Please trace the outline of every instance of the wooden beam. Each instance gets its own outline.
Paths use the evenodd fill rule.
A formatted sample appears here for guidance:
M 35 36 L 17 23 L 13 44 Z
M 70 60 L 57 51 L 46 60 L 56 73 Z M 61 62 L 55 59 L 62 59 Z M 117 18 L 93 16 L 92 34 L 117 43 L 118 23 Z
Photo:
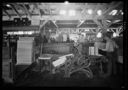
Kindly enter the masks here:
M 88 6 L 87 2 L 84 6 L 81 6 L 81 10 L 82 8 L 81 14 L 85 14 Z
M 94 21 L 99 27 L 100 28 L 104 31 L 101 32 L 106 32 L 108 28 L 106 28 L 108 27 L 104 25 L 104 22 L 102 22 L 102 19 L 100 23 L 97 19 L 94 19 Z M 98 30 L 97 32 L 99 32 Z
M 45 20 L 44 22 L 40 23 L 40 31 L 41 29 L 41 28 L 50 20 Z
M 90 17 L 85 18 L 80 15 L 77 15 L 73 17 L 68 16 L 54 15 L 53 16 L 49 15 L 45 15 L 41 16 L 37 15 L 31 15 L 33 16 L 29 19 L 32 20 L 34 18 L 41 20 L 89 20 L 94 18 Z M 17 18 L 17 16 L 11 16 L 13 17 L 10 19 L 14 20 L 12 19 Z M 26 17 L 26 15 L 21 16 L 24 17 Z M 6 20 L 6 18 L 2 19 L 5 20 Z M 4 15 L 3 17 L 5 17 Z
M 116 5 L 115 2 L 113 2 L 109 5 L 102 6 L 101 10 L 102 8 L 103 10 L 102 9 L 103 12 L 101 16 L 96 15 L 95 18 L 96 19 L 104 19 L 107 18 L 105 19 L 110 18 L 108 17 L 111 16 L 106 14 L 108 13 L 114 9 L 115 8 L 122 4 L 122 2 L 118 2 Z
M 113 19 L 111 20 L 123 20 L 123 16 L 121 15 L 117 15 L 111 16 L 113 15 L 107 15 L 107 16 L 103 18 L 107 20 Z
M 51 20 L 58 29 L 57 23 L 56 25 L 56 20 L 54 21 L 55 20 Z
M 17 8 L 15 4 L 11 4 L 11 8 L 15 11 L 17 15 L 21 18 L 21 16 L 16 8 Z
M 94 18 L 91 16 L 84 16 L 80 15 L 72 16 L 65 16 L 57 15 L 53 16 L 49 15 L 43 15 L 41 18 L 41 20 L 86 20 L 89 19 L 87 20 L 92 19 Z
M 54 16 L 48 15 L 38 16 L 40 15 L 32 15 L 31 19 L 30 20 L 32 20 L 34 18 L 36 18 L 40 20 L 91 20 L 89 19 L 94 20 L 99 20 L 94 18 L 93 18 L 89 16 L 87 18 L 80 16 L 82 15 L 77 15 L 74 17 L 67 16 L 55 15 Z M 13 18 L 17 18 L 17 16 L 11 16 L 11 20 L 13 20 Z M 114 20 L 118 19 L 120 18 L 116 17 L 114 18 L 112 19 Z M 24 17 L 26 17 L 26 15 L 21 16 Z M 3 16 L 3 18 L 5 17 L 7 16 Z M 3 19 L 3 20 L 7 20 L 5 19 L 7 18 Z M 105 18 L 105 20 L 109 20 L 107 19 Z M 98 23 L 97 25 L 99 25 Z M 112 17 L 111 16 L 111 18 L 112 18 Z M 101 20 L 102 20 L 102 19 L 101 18 Z
M 102 14 L 104 15 L 112 10 L 122 4 L 122 2 L 118 2 L 117 4 L 113 3 L 108 6 L 108 9 Z
M 4 9 L 3 8 L 3 13 L 4 11 L 6 15 L 10 18 L 11 18 L 11 14 L 10 16 L 9 13 Z
M 21 10 L 22 8 L 22 10 L 26 15 L 26 12 L 24 8 L 25 7 L 21 7 L 24 5 L 21 6 L 17 4 L 12 3 L 13 5 L 20 8 Z M 20 4 L 21 4 L 21 3 L 20 2 Z
M 98 28 L 103 28 L 103 26 L 97 19 L 93 19 L 93 21 L 100 27 Z
M 31 14 L 30 13 L 26 7 L 24 3 L 22 5 L 25 11 L 30 18 L 31 18 Z
M 78 27 L 83 24 L 85 20 L 84 20 L 80 21 L 80 23 L 76 26 Z
M 34 3 L 33 4 L 38 11 L 39 12 L 39 16 L 42 16 L 40 10 L 41 9 L 37 6 L 40 4 Z
M 81 8 L 83 9 L 81 13 L 82 14 L 84 14 L 82 15 L 89 17 L 87 16 L 97 19 L 102 19 L 103 18 L 101 14 L 101 16 L 97 15 L 97 11 L 100 10 L 102 10 L 102 12 L 105 11 L 105 10 L 107 6 L 107 4 L 105 3 L 102 4 L 101 3 L 94 5 L 89 5 L 87 4 Z M 92 9 L 93 10 L 93 14 L 91 15 L 90 16 L 87 12 L 88 9 Z
M 117 28 L 119 28 L 119 32 L 120 34 L 123 30 L 123 25 L 122 25 Z
M 113 24 L 114 20 L 113 20 L 109 23 L 107 23 L 106 19 L 102 19 L 103 26 L 104 30 L 107 30 L 110 26 L 111 25 Z

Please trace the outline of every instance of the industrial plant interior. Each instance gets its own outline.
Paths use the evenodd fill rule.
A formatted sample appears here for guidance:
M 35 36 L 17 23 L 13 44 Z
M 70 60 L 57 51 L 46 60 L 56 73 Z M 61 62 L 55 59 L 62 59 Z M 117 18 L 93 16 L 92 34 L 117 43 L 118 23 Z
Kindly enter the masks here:
M 2 3 L 2 33 L 3 37 L 2 42 L 2 76 L 3 86 L 8 87 L 70 87 L 100 87 L 121 88 L 125 87 L 124 83 L 123 56 L 123 35 L 125 23 L 123 20 L 124 13 L 123 9 L 124 3 L 121 1 L 112 1 L 108 3 L 91 3 L 87 2 L 77 3 L 65 1 L 66 2 L 46 2 L 27 2 L 17 3 L 19 2 L 11 3 Z

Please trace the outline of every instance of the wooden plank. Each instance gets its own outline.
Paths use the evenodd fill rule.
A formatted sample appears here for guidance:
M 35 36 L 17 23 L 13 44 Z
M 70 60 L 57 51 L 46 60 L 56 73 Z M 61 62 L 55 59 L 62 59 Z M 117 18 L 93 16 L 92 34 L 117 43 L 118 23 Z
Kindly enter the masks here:
M 6 15 L 10 18 L 11 18 L 11 15 L 4 9 L 3 8 L 3 13 L 4 11 Z

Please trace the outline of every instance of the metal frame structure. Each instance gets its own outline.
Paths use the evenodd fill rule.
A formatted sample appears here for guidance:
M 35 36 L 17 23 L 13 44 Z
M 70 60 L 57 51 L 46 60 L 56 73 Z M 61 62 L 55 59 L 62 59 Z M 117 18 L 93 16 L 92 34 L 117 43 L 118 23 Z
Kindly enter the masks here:
M 82 24 L 83 24 L 84 21 L 89 20 L 93 20 L 99 27 L 100 28 L 104 28 L 103 30 L 107 29 L 115 20 L 119 19 L 123 20 L 123 15 L 119 14 L 120 15 L 109 15 L 110 12 L 115 9 L 119 10 L 123 10 L 123 6 L 122 8 L 123 2 L 112 2 L 110 3 L 70 3 L 67 5 L 66 5 L 63 3 L 10 3 L 12 9 L 13 10 L 16 12 L 16 16 L 10 16 L 12 15 L 7 12 L 12 10 L 9 10 L 11 9 L 7 10 L 6 11 L 3 7 L 3 12 L 5 12 L 8 17 L 11 18 L 10 20 L 17 16 L 21 18 L 24 17 L 28 17 L 32 22 L 36 21 L 45 20 L 45 22 L 39 24 L 40 28 L 41 28 L 50 20 L 54 23 L 57 28 L 58 26 L 56 22 L 58 20 L 78 20 L 81 22 L 76 26 L 78 27 Z M 62 10 L 70 10 L 74 9 L 76 11 L 76 15 L 74 16 L 63 15 L 63 16 L 59 14 L 59 11 Z M 90 16 L 87 11 L 90 9 L 94 10 L 93 11 L 93 12 Z M 97 12 L 98 10 L 102 10 L 102 15 L 98 15 Z M 23 12 L 22 13 L 20 12 L 19 14 L 19 10 L 16 8 L 20 8 Z M 110 20 L 108 19 L 113 20 L 109 23 L 105 20 Z M 5 19 L 6 21 L 6 16 L 3 16 L 3 20 Z M 28 6 L 29 8 L 25 7 Z M 3 5 L 5 5 L 4 3 Z

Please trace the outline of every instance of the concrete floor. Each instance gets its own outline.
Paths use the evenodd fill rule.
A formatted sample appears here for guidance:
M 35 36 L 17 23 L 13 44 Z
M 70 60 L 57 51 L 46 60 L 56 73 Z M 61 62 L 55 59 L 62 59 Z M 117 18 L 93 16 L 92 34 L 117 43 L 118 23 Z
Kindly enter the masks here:
M 70 77 L 72 78 L 63 78 L 63 77 L 62 73 L 57 73 L 53 75 L 54 74 L 49 74 L 48 71 L 42 72 L 41 72 L 37 70 L 35 71 L 34 69 L 30 70 L 26 73 L 24 73 L 18 77 L 18 78 L 15 82 L 14 84 L 4 84 L 4 86 L 13 86 L 20 87 L 18 86 L 23 87 L 106 87 L 115 88 L 119 88 L 123 87 L 123 80 L 121 75 L 123 74 L 119 73 L 118 75 L 114 76 L 112 76 L 104 78 L 100 77 L 97 70 L 99 69 L 95 66 L 92 66 L 91 68 L 93 72 L 94 76 L 94 78 L 93 79 L 89 79 L 84 75 L 80 73 L 75 73 Z M 36 66 L 35 68 L 37 68 Z

